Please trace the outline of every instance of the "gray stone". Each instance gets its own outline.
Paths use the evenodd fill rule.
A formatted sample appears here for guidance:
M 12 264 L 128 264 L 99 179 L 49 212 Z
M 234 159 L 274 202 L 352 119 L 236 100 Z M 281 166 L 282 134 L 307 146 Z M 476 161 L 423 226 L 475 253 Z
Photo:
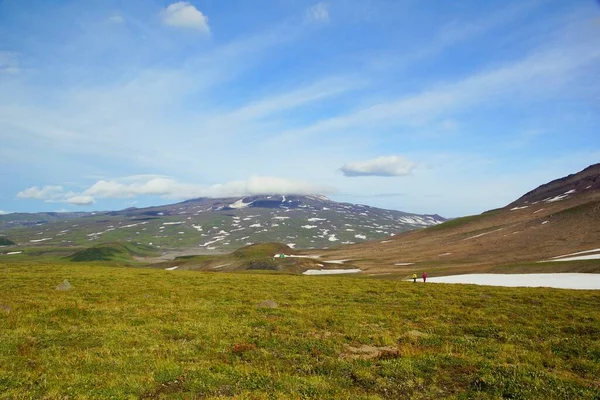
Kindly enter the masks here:
M 72 289 L 73 288 L 69 281 L 65 279 L 62 283 L 57 286 L 56 289 L 58 291 L 68 291 Z
M 257 305 L 258 308 L 278 308 L 278 303 L 273 300 L 265 300 Z

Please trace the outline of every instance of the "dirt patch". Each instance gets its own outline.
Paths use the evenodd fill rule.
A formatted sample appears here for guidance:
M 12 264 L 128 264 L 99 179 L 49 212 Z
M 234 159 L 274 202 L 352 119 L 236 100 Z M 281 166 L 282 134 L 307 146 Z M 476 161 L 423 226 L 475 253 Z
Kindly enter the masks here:
M 359 359 L 365 360 L 376 359 L 380 359 L 395 358 L 400 357 L 400 352 L 396 347 L 386 346 L 381 347 L 366 345 L 362 345 L 357 347 L 346 345 L 344 352 L 340 356 L 340 358 L 345 359 L 352 359 L 350 360 Z

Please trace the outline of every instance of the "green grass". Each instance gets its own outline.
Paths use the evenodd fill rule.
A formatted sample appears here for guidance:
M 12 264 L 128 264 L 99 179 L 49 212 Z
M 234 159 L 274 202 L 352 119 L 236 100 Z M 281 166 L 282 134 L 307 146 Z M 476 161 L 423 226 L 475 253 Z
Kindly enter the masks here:
M 233 252 L 233 256 L 237 258 L 248 259 L 260 259 L 267 258 L 271 259 L 276 254 L 293 254 L 292 249 L 285 244 L 277 243 L 260 243 L 241 248 Z
M 274 399 L 280 398 L 419 399 L 453 398 L 458 399 L 592 399 L 600 397 L 600 291 L 481 287 L 468 285 L 419 284 L 348 277 L 309 277 L 272 274 L 224 274 L 63 264 L 22 264 L 0 265 L 0 398 L 177 398 L 209 398 Z M 389 348 L 378 356 L 368 360 L 352 358 L 348 348 L 364 345 Z M 75 288 L 68 292 L 56 292 L 54 287 L 67 278 Z M 273 298 L 280 306 L 273 309 L 256 308 L 258 302 Z
M 102 261 L 111 261 L 115 260 L 124 261 L 132 261 L 134 256 L 146 256 L 154 254 L 156 251 L 148 246 L 130 243 L 107 243 L 80 250 L 67 257 L 70 261 L 77 262 Z
M 449 220 L 441 224 L 435 225 L 424 229 L 427 231 L 436 231 L 454 228 L 462 226 L 472 222 L 490 215 L 490 214 L 480 215 L 476 215 L 461 217 Z

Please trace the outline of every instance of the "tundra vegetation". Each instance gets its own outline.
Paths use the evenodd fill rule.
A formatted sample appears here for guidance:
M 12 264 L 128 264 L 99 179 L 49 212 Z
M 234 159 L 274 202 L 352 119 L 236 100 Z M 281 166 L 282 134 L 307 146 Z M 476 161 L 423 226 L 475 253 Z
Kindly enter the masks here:
M 37 263 L 24 261 L 0 264 L 0 398 L 216 398 L 231 397 L 243 399 L 291 398 L 418 399 L 445 398 L 467 399 L 526 398 L 553 399 L 593 399 L 600 398 L 600 292 L 413 283 L 356 276 L 309 277 L 264 271 L 250 271 L 238 274 L 140 268 L 120 268 L 108 263 Z M 67 279 L 73 287 L 67 291 L 56 291 L 56 286 Z

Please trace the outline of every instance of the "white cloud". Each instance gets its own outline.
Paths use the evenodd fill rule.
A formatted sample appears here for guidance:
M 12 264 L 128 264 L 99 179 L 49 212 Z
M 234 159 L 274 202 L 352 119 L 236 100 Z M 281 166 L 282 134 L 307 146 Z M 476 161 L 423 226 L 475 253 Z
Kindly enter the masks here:
M 125 20 L 123 16 L 119 14 L 115 13 L 116 14 L 113 14 L 106 19 L 106 22 L 113 24 L 121 24 L 125 22 Z
M 306 16 L 307 20 L 311 21 L 322 22 L 328 22 L 330 18 L 328 9 L 327 4 L 321 2 L 309 7 L 306 11 Z
M 0 215 L 5 215 L 10 213 L 2 210 L 0 210 Z
M 98 181 L 84 192 L 85 196 L 100 198 L 129 198 L 141 195 L 154 195 L 168 198 L 185 199 L 197 197 L 223 197 L 266 194 L 327 194 L 335 192 L 334 188 L 302 181 L 273 177 L 254 176 L 245 181 L 235 181 L 210 186 L 182 183 L 167 177 L 150 178 L 144 181 L 138 175 L 135 180 L 130 177 L 108 181 L 104 180 Z
M 162 11 L 162 20 L 165 25 L 183 28 L 196 29 L 205 33 L 210 33 L 210 28 L 208 24 L 208 18 L 200 11 L 188 2 L 181 1 L 172 4 Z
M 340 169 L 346 177 L 369 176 L 380 176 L 384 177 L 401 176 L 409 175 L 415 167 L 414 163 L 401 156 L 383 156 L 370 160 L 346 164 Z
M 19 198 L 24 198 L 43 200 L 50 200 L 60 196 L 63 190 L 62 186 L 45 186 L 41 188 L 34 186 L 18 193 L 17 196 Z
M 95 201 L 94 197 L 86 195 L 77 195 L 67 198 L 66 201 L 67 203 L 75 205 L 89 205 L 94 203 Z
M 0 51 L 0 73 L 16 74 L 20 73 L 19 59 L 17 53 L 5 51 Z

